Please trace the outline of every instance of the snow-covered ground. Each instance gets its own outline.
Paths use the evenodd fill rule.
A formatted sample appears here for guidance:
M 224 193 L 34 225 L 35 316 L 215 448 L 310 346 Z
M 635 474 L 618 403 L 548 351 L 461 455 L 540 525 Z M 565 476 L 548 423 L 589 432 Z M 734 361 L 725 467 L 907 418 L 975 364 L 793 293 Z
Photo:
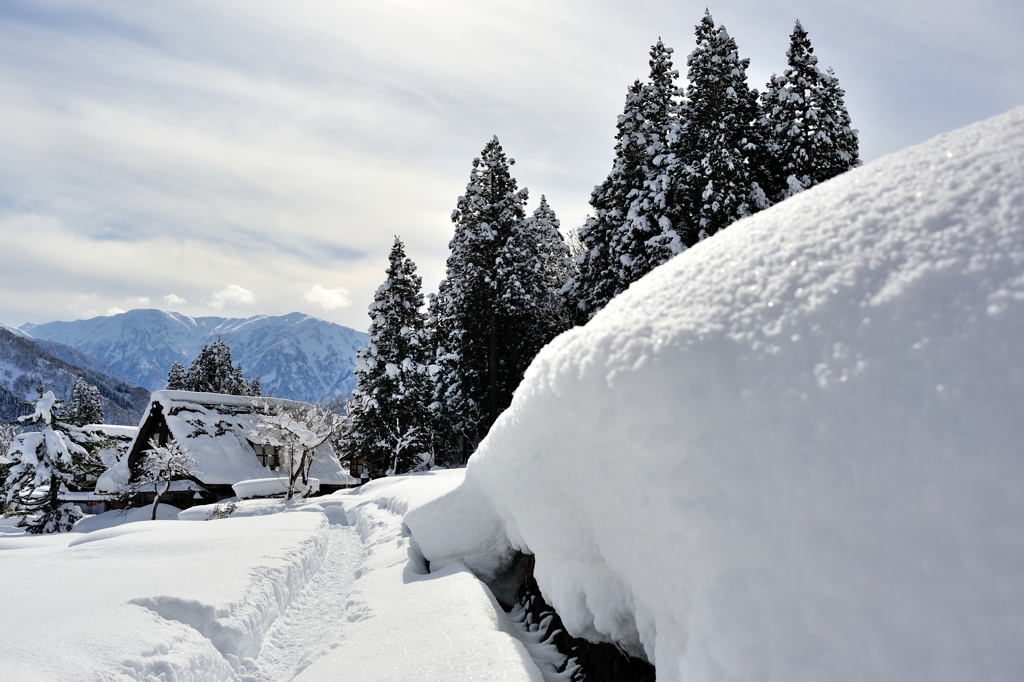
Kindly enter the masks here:
M 464 470 L 401 477 L 311 501 L 255 500 L 190 509 L 182 518 L 207 519 L 214 507 L 220 512 L 210 521 L 148 521 L 148 508 L 125 516 L 115 512 L 84 519 L 76 532 L 39 537 L 26 535 L 5 524 L 0 530 L 0 680 L 242 680 L 246 681 L 315 680 L 544 680 L 522 640 L 530 638 L 516 629 L 483 584 L 464 567 L 454 565 L 431 575 L 403 526 L 402 512 L 445 494 L 461 482 Z

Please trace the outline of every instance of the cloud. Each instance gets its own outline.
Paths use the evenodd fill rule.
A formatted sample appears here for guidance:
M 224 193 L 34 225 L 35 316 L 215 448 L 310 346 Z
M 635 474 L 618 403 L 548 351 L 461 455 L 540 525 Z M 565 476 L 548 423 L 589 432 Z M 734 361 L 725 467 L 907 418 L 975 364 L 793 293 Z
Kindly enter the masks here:
M 172 293 L 162 297 L 168 306 L 176 306 L 183 305 L 188 302 L 185 299 Z
M 143 296 L 138 296 L 134 297 L 128 297 L 127 302 L 135 306 L 144 307 L 150 305 L 150 298 Z
M 105 315 L 110 316 L 125 313 L 125 310 L 115 306 L 116 307 L 109 307 Z
M 227 306 L 238 305 L 249 305 L 255 302 L 256 298 L 253 292 L 246 289 L 236 284 L 232 284 L 214 293 L 211 298 L 209 306 L 219 310 Z
M 302 297 L 311 304 L 319 306 L 326 310 L 332 310 L 349 306 L 352 302 L 350 296 L 350 292 L 344 288 L 325 289 L 321 284 L 316 284 L 308 291 Z

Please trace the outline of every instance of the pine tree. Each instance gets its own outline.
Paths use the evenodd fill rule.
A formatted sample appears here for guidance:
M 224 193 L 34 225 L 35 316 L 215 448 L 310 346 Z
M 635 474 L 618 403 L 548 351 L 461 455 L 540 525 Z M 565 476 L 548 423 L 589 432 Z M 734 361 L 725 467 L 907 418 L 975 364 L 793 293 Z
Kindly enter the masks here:
M 579 273 L 575 288 L 575 297 L 577 301 L 576 320 L 582 325 L 622 290 L 619 279 L 619 265 L 612 261 L 616 256 L 611 249 L 616 234 L 627 220 L 632 203 L 646 179 L 646 148 L 641 137 L 641 127 L 643 123 L 643 85 L 638 79 L 629 87 L 623 112 L 618 118 L 614 161 L 611 172 L 602 184 L 594 188 L 590 201 L 593 211 L 579 231 L 579 238 L 584 249 L 577 261 Z
M 40 390 L 40 396 L 34 405 L 33 414 L 22 417 L 18 421 L 39 425 L 39 430 L 20 433 L 16 436 L 7 456 L 10 463 L 5 483 L 6 503 L 14 506 L 22 517 L 18 525 L 35 534 L 68 531 L 82 515 L 77 506 L 69 503 L 61 504 L 59 494 L 67 491 L 66 484 L 74 479 L 72 455 L 86 455 L 85 450 L 70 440 L 57 424 L 54 413 L 59 412 L 61 405 L 52 392 Z
M 832 72 L 822 73 L 817 66 L 817 58 L 807 34 L 798 20 L 790 37 L 790 47 L 787 52 L 788 66 L 781 76 L 773 76 L 766 88 L 764 99 L 771 150 L 771 173 L 770 192 L 773 201 L 779 201 L 859 165 L 857 132 L 851 128 L 849 115 L 843 101 L 844 94 Z
M 547 327 L 545 343 L 567 329 L 573 326 L 574 320 L 570 290 L 579 274 L 569 246 L 560 231 L 560 222 L 543 194 L 538 206 L 527 220 L 531 223 L 531 231 L 535 233 L 542 262 L 545 296 L 547 301 L 544 305 L 544 313 Z
M 831 66 L 822 77 L 820 116 L 821 125 L 819 130 L 827 133 L 830 142 L 821 153 L 821 182 L 861 165 L 859 154 L 859 140 L 858 131 L 852 128 L 852 122 L 845 104 L 845 92 L 840 86 Z
M 250 388 L 242 372 L 241 365 L 233 366 L 231 361 L 230 348 L 219 337 L 215 342 L 204 347 L 192 363 L 186 374 L 184 384 L 185 390 L 200 392 L 250 396 Z
M 537 239 L 525 220 L 526 189 L 520 191 L 508 168 L 515 162 L 506 158 L 496 136 L 475 160 L 465 195 L 460 197 L 452 218 L 455 225 L 447 266 L 447 276 L 430 314 L 435 323 L 438 367 L 435 413 L 439 427 L 452 430 L 438 438 L 447 443 L 461 442 L 463 455 L 468 454 L 486 433 L 500 412 L 507 406 L 523 372 L 541 345 L 545 332 L 538 330 L 544 305 L 537 298 L 545 296 L 543 261 Z
M 74 385 L 70 401 L 60 412 L 60 419 L 65 423 L 79 427 L 89 424 L 102 424 L 104 419 L 101 398 L 98 388 L 89 384 L 79 377 Z
M 365 458 L 371 478 L 383 476 L 387 472 L 404 473 L 428 461 L 431 447 L 429 405 L 431 401 L 432 381 L 427 360 L 429 349 L 423 309 L 422 281 L 414 262 L 406 256 L 403 243 L 397 236 L 390 253 L 386 280 L 377 290 L 369 310 L 370 322 L 368 347 L 358 350 L 356 368 L 357 387 L 349 406 L 350 423 L 347 449 L 350 455 Z
M 261 397 L 262 395 L 259 376 L 255 376 L 252 380 L 249 385 L 249 395 L 255 397 Z
M 676 229 L 685 219 L 678 206 L 680 197 L 675 176 L 667 172 L 675 157 L 669 146 L 669 136 L 680 121 L 681 94 L 676 84 L 678 75 L 671 60 L 672 50 L 659 40 L 650 50 L 650 77 L 642 88 L 639 106 L 641 117 L 637 141 L 644 151 L 641 156 L 642 184 L 632 191 L 626 220 L 614 233 L 611 244 L 611 263 L 617 274 L 617 293 L 681 251 L 683 246 Z
M 574 287 L 578 305 L 576 322 L 583 323 L 631 284 L 685 248 L 680 232 L 686 232 L 685 174 L 673 173 L 680 147 L 673 142 L 684 125 L 682 94 L 676 83 L 678 76 L 671 59 L 673 51 L 660 40 L 650 50 L 650 76 L 646 83 L 636 82 L 629 88 L 623 113 L 618 121 L 613 169 L 603 184 L 595 188 L 590 201 L 594 211 L 578 234 L 585 251 L 578 260 L 579 275 Z
M 167 386 L 167 390 L 186 390 L 187 378 L 184 366 L 179 361 L 174 361 L 168 373 Z
M 686 124 L 678 137 L 675 174 L 682 174 L 677 183 L 687 188 L 688 232 L 683 238 L 687 247 L 742 218 L 768 206 L 768 201 L 763 189 L 767 176 L 763 117 L 756 90 L 748 89 L 746 71 L 750 59 L 739 59 L 736 44 L 722 25 L 716 29 L 711 14 L 707 12 L 696 28 L 697 46 L 687 59 L 689 84 L 686 94 Z

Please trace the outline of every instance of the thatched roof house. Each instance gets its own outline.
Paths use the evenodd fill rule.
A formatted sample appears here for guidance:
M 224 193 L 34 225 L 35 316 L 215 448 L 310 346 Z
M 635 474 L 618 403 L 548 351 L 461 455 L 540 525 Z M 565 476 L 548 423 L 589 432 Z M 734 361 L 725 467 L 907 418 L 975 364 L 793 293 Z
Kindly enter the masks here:
M 279 455 L 272 446 L 253 441 L 251 433 L 257 419 L 255 411 L 259 405 L 298 410 L 310 408 L 307 403 L 273 398 L 256 398 L 219 394 L 164 390 L 152 393 L 149 406 L 127 456 L 100 478 L 96 492 L 114 492 L 118 481 L 135 468 L 154 437 L 163 445 L 174 437 L 196 461 L 197 473 L 188 485 L 174 486 L 166 501 L 176 506 L 189 506 L 195 502 L 205 503 L 234 496 L 231 486 L 238 481 L 274 477 Z M 309 476 L 319 479 L 321 492 L 329 492 L 360 483 L 344 470 L 329 443 L 323 443 L 315 451 Z

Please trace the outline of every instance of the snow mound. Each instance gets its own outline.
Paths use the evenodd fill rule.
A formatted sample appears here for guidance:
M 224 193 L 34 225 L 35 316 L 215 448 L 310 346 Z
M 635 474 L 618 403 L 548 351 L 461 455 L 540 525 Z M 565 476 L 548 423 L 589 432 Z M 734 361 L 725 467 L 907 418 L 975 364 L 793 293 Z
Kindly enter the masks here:
M 256 497 L 264 497 L 285 496 L 288 490 L 288 479 L 283 476 L 245 480 L 232 484 L 232 489 L 240 499 L 244 499 Z M 319 479 L 309 477 L 307 493 L 316 493 L 319 489 Z
M 78 533 L 89 533 L 126 524 L 144 521 L 150 521 L 152 517 L 152 505 L 121 510 L 114 510 L 91 516 L 87 516 L 76 523 L 71 532 Z M 180 510 L 170 505 L 159 504 L 157 514 L 157 520 L 176 520 Z
M 539 587 L 573 634 L 614 641 L 657 664 L 659 680 L 908 680 L 1020 679 L 1024 672 L 1024 417 L 1024 109 L 1018 109 L 878 160 L 740 222 L 650 273 L 587 324 L 557 338 L 532 363 L 513 401 L 470 462 L 462 487 L 404 517 L 433 571 L 459 559 L 481 574 L 501 570 L 473 559 L 486 544 L 500 555 L 514 548 L 535 554 Z M 472 516 L 458 515 L 458 497 L 491 500 Z M 459 542 L 455 527 L 483 533 Z

